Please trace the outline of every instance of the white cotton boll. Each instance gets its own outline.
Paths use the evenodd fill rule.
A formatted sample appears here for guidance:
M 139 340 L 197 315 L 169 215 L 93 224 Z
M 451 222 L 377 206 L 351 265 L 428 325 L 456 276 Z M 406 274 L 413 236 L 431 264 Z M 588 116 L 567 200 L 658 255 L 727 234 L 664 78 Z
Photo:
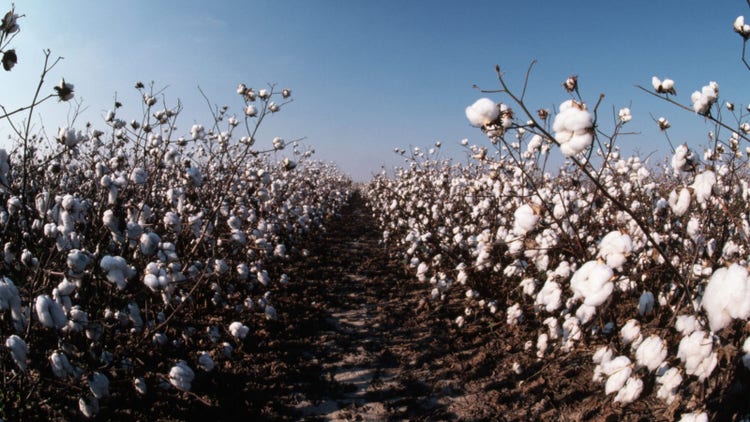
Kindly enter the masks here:
M 694 332 L 690 335 L 682 338 L 680 342 L 677 355 L 684 363 L 686 373 L 689 375 L 696 375 L 700 381 L 705 380 L 712 372 L 718 362 L 717 354 L 713 350 L 713 342 L 711 336 L 700 330 Z
M 581 324 L 585 324 L 589 322 L 593 318 L 596 313 L 596 306 L 586 305 L 585 303 L 580 305 L 575 314 L 579 320 Z
M 639 299 L 638 311 L 640 316 L 648 315 L 652 313 L 654 307 L 655 299 L 653 293 L 649 291 L 644 291 L 641 295 Z
M 263 286 L 267 286 L 271 283 L 271 279 L 266 269 L 261 271 L 258 271 L 256 274 L 257 279 Z
M 627 356 L 619 356 L 601 364 L 601 372 L 608 377 L 605 386 L 605 394 L 608 395 L 614 392 L 620 391 L 623 387 L 632 373 L 631 362 Z
M 421 262 L 417 268 L 417 277 L 420 282 L 424 282 L 427 281 L 427 274 L 429 270 L 429 267 L 427 263 L 423 262 Z
M 654 76 L 652 78 L 652 87 L 653 87 L 655 91 L 659 92 L 661 88 L 662 84 L 661 80 L 658 77 Z
M 138 185 L 146 185 L 148 175 L 146 171 L 141 167 L 135 167 L 132 171 L 129 177 L 130 181 Z
M 97 398 L 93 396 L 80 397 L 78 403 L 80 412 L 87 418 L 93 418 L 99 413 L 100 409 L 99 402 Z
M 101 269 L 107 272 L 107 280 L 116 285 L 120 290 L 124 289 L 128 280 L 136 275 L 136 270 L 132 266 L 131 267 L 123 257 L 117 256 L 105 255 L 100 262 Z
M 236 321 L 230 324 L 229 329 L 230 334 L 236 338 L 241 340 L 245 338 L 249 332 L 249 328 L 240 322 Z
M 631 345 L 631 347 L 636 348 L 639 346 L 642 341 L 642 337 L 640 327 L 638 321 L 634 319 L 629 319 L 626 323 L 621 329 L 620 334 L 622 341 L 624 345 Z
M 159 244 L 161 243 L 161 239 L 159 235 L 153 232 L 148 232 L 141 235 L 139 240 L 140 242 L 140 249 L 143 254 L 148 257 L 153 256 L 158 250 Z
M 507 308 L 506 315 L 506 321 L 508 325 L 512 326 L 517 325 L 520 320 L 521 320 L 523 315 L 519 303 L 514 303 L 513 305 Z
M 17 335 L 13 334 L 6 339 L 5 345 L 9 350 L 14 361 L 21 371 L 25 373 L 27 366 L 27 356 L 28 350 L 27 345 L 23 339 Z
M 614 402 L 619 402 L 625 404 L 631 403 L 639 397 L 643 390 L 643 381 L 639 378 L 633 377 L 629 377 L 624 387 L 620 389 L 614 399 Z
M 155 345 L 162 346 L 166 345 L 169 341 L 169 338 L 163 333 L 158 332 L 153 335 L 152 339 L 152 343 Z
M 26 318 L 21 305 L 21 300 L 19 292 L 12 280 L 6 277 L 2 277 L 0 280 L 0 311 L 2 311 L 10 309 L 14 327 L 16 331 L 20 332 L 24 330 L 26 322 Z
M 611 280 L 613 276 L 613 272 L 610 267 L 597 261 L 588 261 L 576 271 L 571 279 L 570 284 L 571 289 L 574 293 L 573 300 L 580 298 L 584 298 L 584 304 L 596 307 L 604 303 L 609 297 L 614 288 L 614 285 Z
M 593 363 L 598 364 L 602 364 L 608 362 L 612 359 L 614 352 L 610 347 L 606 346 L 602 346 L 596 351 L 592 357 Z
M 276 309 L 271 305 L 267 305 L 264 310 L 264 313 L 267 320 L 277 320 L 278 317 Z
M 696 200 L 700 204 L 705 204 L 707 200 L 711 197 L 712 189 L 716 182 L 716 174 L 712 171 L 708 170 L 695 176 L 694 184 L 692 184 L 693 190 Z
M 561 144 L 560 149 L 563 155 L 567 157 L 570 157 L 579 153 L 585 150 L 593 141 L 593 134 L 589 132 L 584 133 L 572 135 L 567 142 Z
M 539 335 L 539 336 L 536 343 L 537 355 L 537 357 L 541 359 L 544 355 L 547 349 L 548 345 L 548 336 L 545 332 Z
M 90 262 L 89 256 L 84 252 L 77 249 L 73 249 L 68 253 L 67 260 L 67 264 L 69 269 L 74 273 L 82 273 Z
M 621 271 L 623 266 L 633 249 L 633 242 L 629 235 L 623 233 L 618 230 L 610 232 L 601 239 L 598 256 L 604 258 L 609 267 L 617 269 Z
M 89 388 L 94 397 L 100 399 L 104 397 L 109 396 L 109 386 L 110 382 L 106 375 L 105 375 L 100 372 L 94 372 L 88 379 Z
M 690 205 L 691 199 L 690 191 L 686 188 L 681 188 L 678 194 L 674 189 L 671 193 L 670 191 L 668 202 L 674 214 L 678 217 L 680 217 L 686 213 Z
M 60 304 L 51 299 L 48 295 L 38 295 L 35 301 L 35 308 L 38 319 L 45 327 L 59 329 L 67 325 L 68 321 L 66 316 Z
M 561 295 L 563 293 L 558 282 L 547 280 L 537 295 L 535 302 L 535 305 L 544 307 L 547 312 L 553 312 L 562 306 Z
M 625 123 L 626 123 L 632 120 L 631 110 L 628 108 L 623 108 L 619 110 L 618 115 L 620 122 Z
M 743 345 L 742 350 L 744 354 L 742 358 L 743 364 L 746 368 L 750 369 L 750 337 L 749 337 L 744 341 Z
M 198 352 L 198 367 L 203 370 L 207 372 L 211 371 L 215 368 L 215 364 L 209 353 L 205 351 L 200 351 L 202 352 Z
M 560 105 L 559 112 L 555 117 L 553 124 L 553 128 L 557 142 L 560 144 L 561 151 L 567 158 L 583 151 L 590 145 L 593 140 L 592 130 L 593 128 L 593 117 L 586 109 L 585 105 L 572 100 L 568 100 Z
M 705 289 L 701 303 L 701 307 L 706 311 L 711 330 L 715 332 L 722 329 L 731 323 L 732 319 L 747 319 L 750 315 L 750 282 L 747 269 L 737 264 L 733 264 L 727 268 L 721 268 L 715 271 Z
M 522 289 L 524 293 L 525 294 L 529 296 L 534 296 L 536 288 L 536 282 L 537 281 L 532 278 L 526 278 L 521 281 L 519 285 Z
M 500 110 L 495 102 L 487 98 L 482 98 L 466 108 L 465 113 L 467 118 L 472 126 L 479 127 L 486 125 L 494 121 L 500 115 Z
M 178 214 L 171 211 L 168 211 L 163 218 L 163 223 L 166 228 L 171 230 L 174 232 L 181 232 L 181 220 Z
M 144 378 L 140 377 L 133 379 L 133 386 L 136 391 L 139 395 L 144 395 L 148 392 L 147 384 Z
M 639 365 L 647 368 L 651 371 L 655 371 L 662 363 L 666 359 L 667 353 L 666 345 L 663 339 L 656 335 L 652 335 L 645 339 L 636 350 L 636 360 Z
M 117 218 L 112 210 L 106 210 L 103 214 L 102 218 L 102 222 L 104 226 L 108 228 L 111 232 L 115 232 L 115 233 L 119 231 L 119 222 Z
M 679 422 L 708 422 L 709 420 L 708 415 L 704 412 L 693 412 L 689 413 L 685 413 L 681 415 Z
M 682 382 L 683 379 L 678 368 L 669 368 L 656 378 L 656 383 L 660 386 L 657 392 L 657 397 L 663 400 L 668 404 L 670 404 L 676 399 L 676 391 Z
M 681 315 L 676 318 L 675 325 L 675 329 L 679 332 L 684 336 L 688 336 L 695 331 L 701 328 L 701 327 L 697 319 L 694 315 Z
M 66 355 L 60 352 L 55 351 L 51 354 L 49 358 L 52 370 L 54 375 L 59 378 L 63 378 L 69 375 L 74 375 L 75 372 Z
M 194 167 L 186 168 L 185 173 L 188 179 L 194 187 L 201 187 L 204 181 L 203 176 L 199 168 Z
M 525 204 L 516 209 L 514 213 L 514 222 L 513 233 L 519 236 L 522 236 L 534 229 L 539 219 L 531 205 Z
M 183 391 L 189 391 L 191 388 L 191 384 L 195 375 L 193 371 L 185 361 L 179 361 L 176 365 L 171 368 L 169 374 L 169 382 L 176 388 Z

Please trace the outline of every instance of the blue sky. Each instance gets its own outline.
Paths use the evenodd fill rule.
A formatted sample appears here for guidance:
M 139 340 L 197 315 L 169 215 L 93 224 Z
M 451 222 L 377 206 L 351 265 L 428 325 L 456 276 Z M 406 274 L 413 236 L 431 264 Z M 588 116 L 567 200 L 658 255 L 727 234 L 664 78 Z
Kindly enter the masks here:
M 357 180 L 366 180 L 383 165 L 389 168 L 403 162 L 393 152 L 393 147 L 428 147 L 441 140 L 445 154 L 463 160 L 460 139 L 486 144 L 482 133 L 468 125 L 463 109 L 482 95 L 471 87 L 498 88 L 493 66 L 499 63 L 512 85 L 520 89 L 525 70 L 533 59 L 538 60 L 531 78 L 528 99 L 531 108 L 554 108 L 567 98 L 560 84 L 571 74 L 579 75 L 582 95 L 593 105 L 601 92 L 606 95 L 602 107 L 606 113 L 630 105 L 634 117 L 629 129 L 640 133 L 620 140 L 623 149 L 666 155 L 668 146 L 649 116 L 664 116 L 672 122 L 671 140 L 699 146 L 711 128 L 701 118 L 667 105 L 633 87 L 637 84 L 648 86 L 653 75 L 675 79 L 679 100 L 688 104 L 690 93 L 713 80 L 719 82 L 721 99 L 744 105 L 750 102 L 749 73 L 740 62 L 741 38 L 731 30 L 735 17 L 749 12 L 746 1 L 617 1 L 478 1 L 470 2 L 406 1 L 374 2 L 358 1 L 148 1 L 108 2 L 85 0 L 63 2 L 18 2 L 16 11 L 23 14 L 21 32 L 13 43 L 19 54 L 19 64 L 12 72 L 0 74 L 3 91 L 0 103 L 11 109 L 29 102 L 41 69 L 44 47 L 65 58 L 49 76 L 49 90 L 62 77 L 75 84 L 76 94 L 89 107 L 82 119 L 103 127 L 102 116 L 111 108 L 115 93 L 126 106 L 127 120 L 137 116 L 139 96 L 132 87 L 136 81 L 155 82 L 173 102 L 179 97 L 186 108 L 177 124 L 186 134 L 193 123 L 209 124 L 209 111 L 196 87 L 200 86 L 214 102 L 240 114 L 242 105 L 234 90 L 239 82 L 260 88 L 271 82 L 292 89 L 294 101 L 267 122 L 257 141 L 269 143 L 274 136 L 290 139 L 304 137 L 319 159 L 333 161 Z M 42 120 L 49 134 L 65 124 L 68 105 L 51 102 L 40 108 L 34 122 Z M 0 122 L 0 138 L 5 139 L 10 129 Z M 599 121 L 603 128 L 612 127 L 612 118 Z M 500 95 L 489 95 L 497 102 L 505 100 Z

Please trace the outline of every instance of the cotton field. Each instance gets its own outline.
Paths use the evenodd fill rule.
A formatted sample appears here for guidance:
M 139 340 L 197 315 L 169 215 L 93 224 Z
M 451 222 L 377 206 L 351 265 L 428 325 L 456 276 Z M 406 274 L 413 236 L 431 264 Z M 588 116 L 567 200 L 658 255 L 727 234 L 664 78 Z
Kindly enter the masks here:
M 746 113 L 727 101 L 724 106 L 737 118 L 732 124 L 715 118 L 721 106 L 719 84 L 713 81 L 695 91 L 683 107 L 714 121 L 721 130 L 703 150 L 694 151 L 686 145 L 677 145 L 664 161 L 621 155 L 617 136 L 632 119 L 629 108 L 621 108 L 612 135 L 597 132 L 591 103 L 579 96 L 576 76 L 563 82 L 556 111 L 534 108 L 515 95 L 497 68 L 503 99 L 481 98 L 465 109 L 468 121 L 487 135 L 487 144 L 464 143 L 470 162 L 461 165 L 439 157 L 440 144 L 429 150 L 399 151 L 409 162 L 392 177 L 383 174 L 368 185 L 367 196 L 383 231 L 383 243 L 411 268 L 431 302 L 461 302 L 465 312 L 454 315 L 457 327 L 490 321 L 521 326 L 531 346 L 526 353 L 542 360 L 583 353 L 597 365 L 590 377 L 612 401 L 625 405 L 652 395 L 686 414 L 683 420 L 705 419 L 705 402 L 721 395 L 726 387 L 740 388 L 746 375 L 747 320 L 750 315 L 748 264 L 750 195 Z M 685 100 L 675 95 L 675 81 L 654 76 L 649 93 L 671 101 Z M 567 158 L 561 168 L 551 168 L 547 162 L 555 155 Z M 745 38 L 741 16 L 734 29 Z M 663 131 L 670 127 L 663 117 L 656 122 Z
M 548 399 L 546 378 L 575 378 L 584 370 L 584 385 L 595 388 L 595 398 L 567 394 L 565 403 L 527 403 L 526 412 L 502 417 L 662 417 L 685 421 L 719 419 L 750 420 L 744 401 L 750 391 L 750 107 L 713 79 L 690 88 L 666 75 L 644 75 L 637 94 L 652 97 L 713 126 L 703 147 L 671 142 L 671 121 L 654 115 L 652 124 L 664 135 L 664 157 L 632 155 L 621 152 L 620 140 L 635 119 L 631 105 L 616 106 L 609 118 L 601 110 L 602 98 L 582 96 L 579 76 L 564 77 L 557 92 L 549 92 L 545 107 L 530 103 L 525 96 L 535 63 L 529 67 L 522 87 L 513 86 L 501 66 L 495 68 L 498 87 L 477 88 L 476 99 L 463 109 L 467 127 L 481 142 L 460 141 L 465 161 L 442 155 L 443 144 L 395 150 L 407 164 L 357 185 L 334 164 L 318 160 L 311 146 L 260 131 L 267 120 L 283 118 L 293 99 L 290 87 L 238 83 L 232 105 L 211 107 L 207 121 L 184 123 L 180 100 L 171 104 L 156 83 L 134 82 L 140 111 L 134 114 L 115 98 L 97 123 L 79 123 L 75 76 L 46 85 L 60 61 L 46 49 L 39 87 L 31 103 L 10 112 L 2 107 L 11 147 L 0 148 L 0 332 L 2 336 L 0 414 L 3 419 L 107 419 L 150 417 L 198 418 L 227 407 L 221 417 L 283 417 L 332 419 L 495 418 L 508 402 L 524 402 L 519 391 L 533 391 Z M 0 51 L 4 70 L 10 72 L 19 61 L 13 43 L 25 18 L 12 7 L 0 21 Z M 29 123 L 40 106 L 70 106 L 71 119 L 47 133 Z M 610 406 L 600 413 L 566 413 L 571 402 Z M 740 15 L 731 26 L 743 42 L 742 63 L 750 29 Z M 564 361 L 575 369 L 544 374 L 554 361 Z M 159 409 L 134 414 L 134 402 Z

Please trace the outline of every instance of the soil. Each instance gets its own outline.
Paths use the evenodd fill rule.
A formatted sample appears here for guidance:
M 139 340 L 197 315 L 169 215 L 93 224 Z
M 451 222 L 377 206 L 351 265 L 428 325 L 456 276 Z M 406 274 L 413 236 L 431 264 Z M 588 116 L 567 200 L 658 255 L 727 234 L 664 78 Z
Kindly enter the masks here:
M 533 323 L 510 328 L 503 319 L 488 314 L 469 317 L 465 326 L 459 329 L 453 319 L 464 310 L 460 296 L 442 304 L 428 301 L 429 284 L 418 282 L 404 263 L 393 257 L 379 241 L 381 236 L 362 198 L 357 195 L 306 247 L 310 253 L 298 263 L 284 266 L 292 281 L 273 299 L 280 318 L 257 325 L 230 359 L 216 358 L 217 367 L 209 373 L 198 371 L 190 393 L 150 386 L 154 393 L 137 397 L 128 381 L 113 380 L 111 389 L 121 392 L 101 402 L 101 420 L 488 420 L 670 420 L 680 416 L 678 410 L 654 398 L 645 398 L 625 407 L 612 403 L 612 397 L 603 396 L 603 385 L 592 382 L 591 350 L 536 358 L 534 349 L 528 350 L 527 339 L 534 338 Z M 68 419 L 77 414 L 77 402 L 70 402 L 45 414 Z M 153 358 L 158 373 L 168 373 L 163 356 Z M 644 396 L 653 397 L 654 381 L 645 381 Z

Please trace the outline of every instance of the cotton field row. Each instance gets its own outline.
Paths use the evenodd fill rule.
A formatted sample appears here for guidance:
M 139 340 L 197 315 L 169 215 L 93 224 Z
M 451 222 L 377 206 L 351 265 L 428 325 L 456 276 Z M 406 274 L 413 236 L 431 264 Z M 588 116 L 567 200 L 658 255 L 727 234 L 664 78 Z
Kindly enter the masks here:
M 750 368 L 750 345 L 745 326 L 750 313 L 750 280 L 748 274 L 750 191 L 747 153 L 741 143 L 747 142 L 747 114 L 730 103 L 724 105 L 736 118 L 736 126 L 724 137 L 715 136 L 701 155 L 680 144 L 664 162 L 644 161 L 637 156 L 621 157 L 615 139 L 632 117 L 629 109 L 622 109 L 611 136 L 600 133 L 593 113 L 578 95 L 577 78 L 571 77 L 563 85 L 572 98 L 562 102 L 556 114 L 542 108 L 534 113 L 508 89 L 498 68 L 498 75 L 510 105 L 483 98 L 467 108 L 466 117 L 489 137 L 488 146 L 464 144 L 471 159 L 466 165 L 439 158 L 440 143 L 428 150 L 399 151 L 409 162 L 391 178 L 383 174 L 368 185 L 367 197 L 383 230 L 383 242 L 409 266 L 424 285 L 429 300 L 464 304 L 464 312 L 454 316 L 456 326 L 498 319 L 528 335 L 527 352 L 540 360 L 561 354 L 586 353 L 596 365 L 591 377 L 613 401 L 626 405 L 650 394 L 687 418 L 706 418 L 706 404 L 733 384 Z M 711 119 L 711 110 L 720 107 L 718 83 L 712 82 L 691 96 L 694 111 Z M 654 78 L 652 94 L 663 97 L 674 94 L 674 81 Z M 555 173 L 546 168 L 552 153 L 568 158 Z M 670 125 L 660 118 L 659 127 L 665 131 Z
M 5 397 L 27 397 L 34 388 L 69 398 L 89 418 L 98 412 L 100 400 L 111 395 L 108 404 L 127 403 L 130 396 L 155 394 L 172 389 L 189 391 L 194 380 L 214 370 L 216 360 L 231 360 L 247 334 L 284 313 L 273 304 L 289 279 L 283 268 L 306 254 L 301 243 L 308 234 L 325 230 L 324 221 L 348 201 L 352 183 L 332 165 L 312 160 L 312 151 L 278 138 L 258 149 L 254 138 L 263 119 L 278 111 L 290 94 L 289 90 L 237 88 L 244 105 L 243 116 L 230 116 L 223 107 L 209 126 L 194 125 L 180 137 L 177 122 L 179 107 L 169 108 L 140 83 L 136 87 L 143 98 L 143 117 L 132 121 L 120 117 L 118 104 L 106 116 L 104 129 L 61 128 L 53 145 L 43 138 L 27 137 L 14 152 L 0 151 L 0 219 L 4 242 L 3 276 L 0 285 L 0 308 L 7 352 L 4 356 Z M 24 403 L 16 402 L 3 405 L 8 418 Z M 73 85 L 64 81 L 61 85 L 73 94 Z M 164 357 L 155 365 L 154 356 Z

